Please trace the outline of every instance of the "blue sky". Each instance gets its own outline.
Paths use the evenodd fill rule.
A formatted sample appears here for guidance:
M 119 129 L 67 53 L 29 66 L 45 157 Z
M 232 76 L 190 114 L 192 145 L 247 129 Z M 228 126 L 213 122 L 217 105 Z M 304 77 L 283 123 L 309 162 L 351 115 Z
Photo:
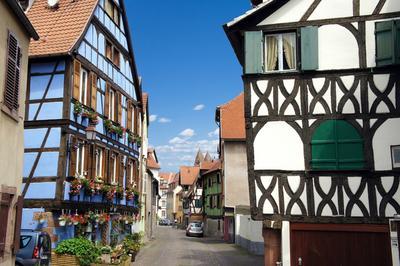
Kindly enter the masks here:
M 177 171 L 180 165 L 188 165 L 193 164 L 195 154 L 198 148 L 208 151 L 216 157 L 216 149 L 218 142 L 217 126 L 214 120 L 216 106 L 226 103 L 240 93 L 243 87 L 241 79 L 241 67 L 223 30 L 222 25 L 250 9 L 250 0 L 167 0 L 125 0 L 131 30 L 134 49 L 138 70 L 143 79 L 143 89 L 150 94 L 149 104 L 151 119 L 149 130 L 149 144 L 155 148 L 163 171 Z

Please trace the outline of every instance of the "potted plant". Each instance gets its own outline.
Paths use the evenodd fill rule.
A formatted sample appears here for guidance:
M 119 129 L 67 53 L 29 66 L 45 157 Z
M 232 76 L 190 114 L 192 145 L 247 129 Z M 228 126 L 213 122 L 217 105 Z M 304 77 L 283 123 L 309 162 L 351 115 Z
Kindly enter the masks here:
M 99 122 L 98 118 L 98 114 L 95 112 L 94 111 L 85 109 L 82 114 L 82 116 L 84 116 L 88 118 L 89 120 L 89 124 L 93 125 L 97 125 Z
M 107 119 L 105 119 L 103 125 L 104 123 L 105 131 L 108 133 L 114 133 L 113 128 L 114 128 L 113 123 L 111 120 Z
M 59 225 L 63 227 L 64 226 L 68 224 L 69 224 L 71 219 L 69 215 L 65 214 L 63 214 L 58 218 L 59 222 Z
M 82 187 L 81 180 L 77 178 L 76 178 L 72 181 L 71 181 L 70 185 L 70 189 L 69 193 L 72 197 L 80 195 L 80 191 Z
M 125 192 L 126 196 L 126 200 L 129 201 L 133 200 L 135 195 L 134 196 L 134 192 L 132 188 L 126 188 Z
M 122 200 L 124 197 L 124 191 L 122 187 L 121 186 L 117 186 L 115 192 L 115 194 L 118 200 Z
M 83 110 L 82 104 L 78 101 L 75 101 L 74 104 L 73 109 L 73 113 L 75 117 L 77 117 L 81 115 Z
M 135 233 L 131 235 L 127 235 L 123 241 L 123 247 L 126 253 L 130 255 L 131 257 L 131 261 L 135 261 L 135 258 L 141 247 L 141 236 L 139 233 Z
M 111 262 L 111 254 L 112 250 L 110 246 L 104 246 L 102 247 L 101 248 L 101 259 L 102 263 L 110 264 Z
M 140 148 L 142 143 L 142 138 L 138 135 L 136 135 L 135 138 L 135 142 L 136 142 L 138 147 Z
M 73 238 L 65 240 L 59 243 L 54 251 L 56 256 L 52 257 L 52 265 L 60 265 L 79 266 L 77 265 L 85 266 L 89 266 L 93 264 L 98 262 L 101 255 L 100 248 L 95 246 L 92 242 L 84 238 Z
M 109 222 L 110 218 L 110 217 L 107 213 L 103 213 L 99 215 L 99 224 L 101 224 L 101 225 L 107 222 Z

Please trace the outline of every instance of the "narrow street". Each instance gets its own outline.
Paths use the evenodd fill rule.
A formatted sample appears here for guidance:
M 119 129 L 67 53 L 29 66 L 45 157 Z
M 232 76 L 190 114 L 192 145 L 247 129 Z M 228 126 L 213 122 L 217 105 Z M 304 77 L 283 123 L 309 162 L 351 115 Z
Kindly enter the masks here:
M 251 266 L 263 265 L 263 257 L 251 255 L 244 250 L 232 244 L 227 244 L 220 240 L 203 237 L 205 238 L 185 237 L 185 231 L 169 227 L 157 227 L 156 238 L 145 245 L 141 250 L 134 265 L 141 266 L 164 265 L 162 266 L 205 265 L 253 265 Z

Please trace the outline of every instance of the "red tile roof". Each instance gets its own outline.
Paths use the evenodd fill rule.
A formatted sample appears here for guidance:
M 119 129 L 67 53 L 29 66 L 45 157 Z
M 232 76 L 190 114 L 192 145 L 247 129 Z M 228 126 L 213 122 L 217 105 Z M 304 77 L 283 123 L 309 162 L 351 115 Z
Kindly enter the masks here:
M 223 169 L 222 168 L 221 161 L 219 160 L 215 160 L 217 161 L 214 161 L 212 166 L 208 171 L 203 174 L 204 175 L 215 171 Z
M 214 164 L 214 162 L 212 161 L 204 161 L 202 162 L 201 162 L 200 166 L 200 170 L 206 170 L 208 171 Z
M 193 185 L 194 183 L 197 179 L 199 175 L 200 171 L 200 167 L 196 166 L 181 166 L 180 169 L 180 181 L 181 185 Z
M 147 161 L 147 168 L 152 169 L 159 169 L 161 168 L 157 160 L 155 155 L 153 154 L 155 153 L 154 149 L 149 148 L 148 150 Z
M 90 19 L 98 1 L 99 0 L 77 0 L 73 1 L 69 0 L 60 0 L 59 3 L 58 8 L 52 9 L 48 7 L 47 0 L 35 0 L 27 15 L 32 24 L 35 28 L 40 36 L 40 40 L 31 42 L 29 49 L 29 55 L 34 57 L 41 56 L 57 55 L 68 54 L 72 49 L 84 31 Z
M 221 138 L 224 139 L 243 140 L 246 138 L 245 129 L 244 106 L 244 95 L 242 92 L 241 94 L 229 102 L 225 104 L 220 107 L 220 114 L 221 134 Z

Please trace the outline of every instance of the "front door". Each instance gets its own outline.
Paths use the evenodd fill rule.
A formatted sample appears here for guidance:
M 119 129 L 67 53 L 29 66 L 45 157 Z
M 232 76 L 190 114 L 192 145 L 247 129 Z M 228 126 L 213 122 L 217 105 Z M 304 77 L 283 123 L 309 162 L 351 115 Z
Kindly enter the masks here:
M 389 236 L 389 229 L 387 225 L 367 225 L 323 224 L 297 224 L 295 223 L 291 225 L 291 266 L 298 266 L 379 266 L 392 266 L 391 255 L 391 250 Z

